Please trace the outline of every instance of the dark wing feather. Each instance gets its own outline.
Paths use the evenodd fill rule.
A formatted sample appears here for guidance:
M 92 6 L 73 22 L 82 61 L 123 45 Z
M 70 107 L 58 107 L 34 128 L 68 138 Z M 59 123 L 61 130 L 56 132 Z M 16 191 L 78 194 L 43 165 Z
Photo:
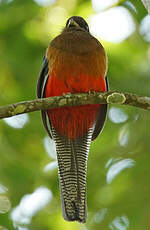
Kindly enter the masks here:
M 43 93 L 45 86 L 45 82 L 46 84 L 45 80 L 47 80 L 49 70 L 48 69 L 48 62 L 46 57 L 44 55 L 42 66 L 41 72 L 40 72 L 37 84 L 37 89 L 36 93 L 37 91 L 37 96 L 38 98 L 42 98 L 43 97 Z
M 44 97 L 43 93 L 44 95 L 44 91 L 48 77 L 48 71 L 49 73 L 48 65 L 48 61 L 46 57 L 44 55 L 42 67 L 38 80 L 37 85 L 37 96 L 38 98 L 42 98 Z M 43 123 L 45 128 L 47 132 L 50 137 L 51 138 L 52 138 L 51 131 L 47 123 L 47 118 L 46 113 L 43 109 L 41 112 L 42 118 Z
M 92 137 L 92 141 L 96 139 L 97 137 L 101 132 L 104 126 L 106 118 L 107 113 L 107 109 L 108 105 L 106 104 L 105 104 L 101 106 L 98 113 L 96 122 L 94 130 Z M 107 92 L 109 88 L 107 76 L 106 78 Z

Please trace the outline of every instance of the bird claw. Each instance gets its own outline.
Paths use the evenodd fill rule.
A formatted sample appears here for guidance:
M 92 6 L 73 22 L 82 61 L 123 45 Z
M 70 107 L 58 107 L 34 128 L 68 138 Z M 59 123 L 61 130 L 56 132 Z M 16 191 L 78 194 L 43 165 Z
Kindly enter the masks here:
M 71 93 L 63 93 L 62 96 L 69 97 L 71 96 Z
M 90 95 L 93 94 L 91 95 L 96 95 L 96 92 L 94 91 L 88 91 L 88 94 Z

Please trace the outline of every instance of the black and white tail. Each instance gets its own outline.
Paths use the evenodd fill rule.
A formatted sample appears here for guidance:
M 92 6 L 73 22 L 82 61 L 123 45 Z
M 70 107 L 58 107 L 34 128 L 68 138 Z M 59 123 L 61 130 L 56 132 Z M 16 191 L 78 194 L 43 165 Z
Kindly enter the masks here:
M 55 140 L 56 146 L 58 165 L 59 180 L 61 196 L 62 214 L 65 220 L 70 221 L 77 221 L 82 223 L 86 222 L 87 213 L 86 200 L 86 180 L 87 162 L 88 154 L 92 137 L 93 129 L 89 129 L 89 132 L 83 137 L 73 140 L 60 136 L 52 127 L 52 132 L 54 140 Z

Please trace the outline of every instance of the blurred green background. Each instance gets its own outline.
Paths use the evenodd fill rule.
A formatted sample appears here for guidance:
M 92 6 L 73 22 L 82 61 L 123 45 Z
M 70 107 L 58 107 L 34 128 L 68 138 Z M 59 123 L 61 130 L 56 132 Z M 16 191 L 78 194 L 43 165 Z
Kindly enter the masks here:
M 88 163 L 87 187 L 88 217 L 86 224 L 70 223 L 63 220 L 61 213 L 57 172 L 54 145 L 47 137 L 40 118 L 40 112 L 35 112 L 31 114 L 18 116 L 0 121 L 0 229 L 11 230 L 15 229 L 22 230 L 58 230 L 62 229 L 81 230 L 94 230 L 98 229 L 105 230 L 150 230 L 150 220 L 150 113 L 141 109 L 125 106 L 110 106 L 106 125 L 101 135 L 91 146 Z M 147 16 L 147 12 L 140 0 L 123 1 L 111 0 L 0 0 L 0 105 L 8 104 L 19 101 L 34 99 L 37 79 L 40 71 L 43 56 L 50 40 L 60 33 L 68 17 L 75 15 L 79 15 L 85 18 L 89 24 L 91 33 L 99 39 L 105 48 L 108 56 L 108 76 L 111 90 L 125 91 L 150 96 L 150 16 Z

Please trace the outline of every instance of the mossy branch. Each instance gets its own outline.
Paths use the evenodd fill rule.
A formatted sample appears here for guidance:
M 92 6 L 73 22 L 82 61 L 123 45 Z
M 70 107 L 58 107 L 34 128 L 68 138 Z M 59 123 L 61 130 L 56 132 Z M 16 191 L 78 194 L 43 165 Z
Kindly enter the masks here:
M 73 106 L 91 104 L 114 104 L 127 105 L 134 106 L 148 110 L 150 110 L 150 97 L 142 96 L 129 93 L 125 93 L 113 92 L 109 91 L 111 92 L 100 93 L 94 92 L 90 93 L 70 94 L 65 95 L 61 96 L 45 98 L 41 99 L 37 99 L 29 101 L 20 102 L 0 107 L 0 119 L 9 117 L 20 114 L 32 112 L 40 110 L 46 110 L 50 108 L 56 108 Z

